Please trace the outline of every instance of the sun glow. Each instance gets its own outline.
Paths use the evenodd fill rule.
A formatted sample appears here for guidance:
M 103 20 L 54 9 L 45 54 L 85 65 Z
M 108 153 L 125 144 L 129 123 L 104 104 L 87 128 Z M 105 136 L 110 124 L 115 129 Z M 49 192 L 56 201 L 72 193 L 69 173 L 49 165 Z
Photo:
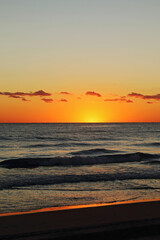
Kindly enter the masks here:
M 101 115 L 97 113 L 93 112 L 89 112 L 85 114 L 84 118 L 84 122 L 91 123 L 102 122 L 105 120 L 103 120 Z
M 94 116 L 91 116 L 87 118 L 85 122 L 90 123 L 94 123 L 99 122 L 97 117 L 96 119 Z
M 90 119 L 85 122 L 89 123 L 94 123 L 98 122 L 94 119 Z

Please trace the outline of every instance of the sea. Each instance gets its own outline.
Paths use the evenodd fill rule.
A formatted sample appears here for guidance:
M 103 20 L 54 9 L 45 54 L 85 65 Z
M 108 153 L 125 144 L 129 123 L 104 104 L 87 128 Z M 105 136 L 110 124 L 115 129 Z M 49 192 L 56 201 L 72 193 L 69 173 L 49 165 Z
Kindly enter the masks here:
M 121 202 L 126 201 L 152 199 L 160 199 L 160 123 L 27 123 L 2 123 L 0 126 L 0 213 L 3 213 L 27 211 L 51 207 L 92 204 Z

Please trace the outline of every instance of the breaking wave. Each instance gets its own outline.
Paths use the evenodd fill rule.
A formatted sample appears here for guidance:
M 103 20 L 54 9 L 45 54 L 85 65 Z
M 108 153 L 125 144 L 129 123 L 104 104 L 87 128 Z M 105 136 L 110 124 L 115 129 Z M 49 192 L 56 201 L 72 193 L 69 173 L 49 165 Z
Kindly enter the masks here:
M 63 157 L 57 157 L 49 158 L 51 157 L 45 158 L 47 157 L 39 158 L 22 158 L 5 160 L 1 162 L 0 163 L 0 167 L 9 168 L 33 168 L 43 166 L 73 166 L 73 167 L 86 165 L 105 164 L 117 163 L 134 162 L 139 162 L 151 159 L 159 159 L 160 155 L 156 154 L 152 154 L 137 152 L 138 153 L 118 154 L 95 156 L 83 156 Z
M 16 179 L 8 179 L 8 181 L 1 182 L 0 186 L 0 190 L 7 189 L 14 189 L 23 187 L 27 187 L 41 185 L 51 185 L 67 183 L 71 183 L 90 182 L 100 182 L 104 181 L 131 180 L 152 179 L 160 179 L 160 175 L 159 172 L 155 173 L 149 172 L 142 172 L 138 174 L 133 172 L 128 172 L 126 173 L 99 174 L 73 175 L 75 174 L 67 175 L 55 175 L 51 174 L 46 176 L 42 175 L 43 176 L 36 176 L 24 177 Z

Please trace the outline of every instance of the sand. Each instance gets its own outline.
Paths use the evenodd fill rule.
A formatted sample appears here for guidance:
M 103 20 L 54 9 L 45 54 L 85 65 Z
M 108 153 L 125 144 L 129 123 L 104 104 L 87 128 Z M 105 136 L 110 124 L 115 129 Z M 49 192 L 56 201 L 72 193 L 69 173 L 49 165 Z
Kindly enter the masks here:
M 75 206 L 43 209 L 34 211 L 5 214 L 0 214 L 0 239 L 15 239 L 19 240 L 32 239 L 82 239 L 93 239 L 102 238 L 102 234 L 106 234 L 108 239 L 143 239 L 137 237 L 145 237 L 145 239 L 160 239 L 160 199 L 156 200 L 151 200 L 128 202 L 105 204 Z

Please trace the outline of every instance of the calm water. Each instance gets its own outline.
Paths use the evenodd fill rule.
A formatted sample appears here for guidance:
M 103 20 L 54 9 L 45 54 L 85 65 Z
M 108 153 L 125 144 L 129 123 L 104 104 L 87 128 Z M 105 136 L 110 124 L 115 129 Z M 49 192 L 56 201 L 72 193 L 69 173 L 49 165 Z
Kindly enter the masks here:
M 23 211 L 55 206 L 113 202 L 129 200 L 155 198 L 160 198 L 160 123 L 109 123 L 107 124 L 0 124 L 0 212 L 8 212 Z

